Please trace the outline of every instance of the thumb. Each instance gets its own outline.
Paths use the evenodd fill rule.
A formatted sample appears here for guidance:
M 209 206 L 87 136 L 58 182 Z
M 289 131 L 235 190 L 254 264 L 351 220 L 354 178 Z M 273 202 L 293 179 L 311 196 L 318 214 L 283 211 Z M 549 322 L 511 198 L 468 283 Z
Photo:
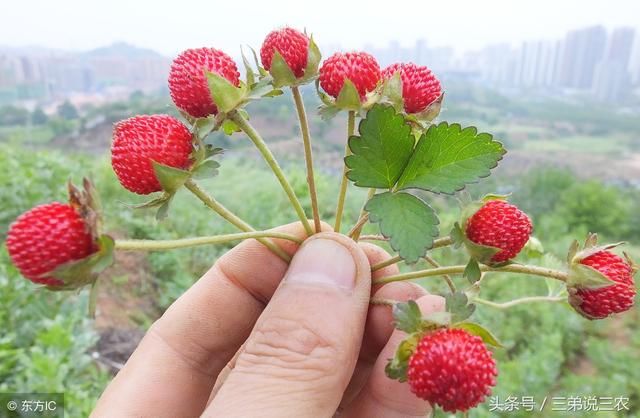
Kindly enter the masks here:
M 370 267 L 366 255 L 351 239 L 337 233 L 319 233 L 306 241 L 295 255 L 283 280 L 257 322 L 242 352 L 238 355 L 235 366 L 213 400 L 204 412 L 204 417 L 246 417 L 250 416 L 271 417 L 293 416 L 298 417 L 331 417 L 337 409 L 345 389 L 353 373 L 360 349 L 370 295 Z

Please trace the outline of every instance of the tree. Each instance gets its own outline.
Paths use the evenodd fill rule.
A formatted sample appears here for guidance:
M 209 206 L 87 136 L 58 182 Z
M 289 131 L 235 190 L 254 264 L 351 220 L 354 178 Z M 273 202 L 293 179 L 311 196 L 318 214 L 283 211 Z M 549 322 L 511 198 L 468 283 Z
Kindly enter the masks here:
M 26 125 L 29 120 L 29 111 L 26 109 L 14 106 L 9 105 L 0 108 L 0 125 Z
M 57 107 L 57 115 L 66 120 L 73 120 L 78 118 L 78 112 L 74 105 L 67 100 Z
M 42 109 L 43 108 L 37 107 L 33 112 L 31 116 L 31 120 L 32 124 L 37 125 L 43 125 L 47 123 L 48 121 L 48 117 Z

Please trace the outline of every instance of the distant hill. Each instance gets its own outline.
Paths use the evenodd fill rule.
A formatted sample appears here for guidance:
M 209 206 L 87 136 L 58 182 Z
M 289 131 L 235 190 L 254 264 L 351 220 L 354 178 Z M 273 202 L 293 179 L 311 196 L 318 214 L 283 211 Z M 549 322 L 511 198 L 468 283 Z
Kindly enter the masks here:
M 84 52 L 78 55 L 82 58 L 113 57 L 120 57 L 130 59 L 142 59 L 157 58 L 159 59 L 168 58 L 153 50 L 145 48 L 141 48 L 124 42 L 118 42 L 111 45 L 97 48 L 89 51 Z

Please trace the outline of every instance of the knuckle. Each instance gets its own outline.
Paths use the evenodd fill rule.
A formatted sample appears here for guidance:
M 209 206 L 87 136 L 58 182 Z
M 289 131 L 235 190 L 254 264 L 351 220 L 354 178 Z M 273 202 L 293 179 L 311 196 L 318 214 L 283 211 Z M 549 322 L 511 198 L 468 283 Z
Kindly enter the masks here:
M 336 340 L 322 333 L 309 321 L 302 322 L 281 318 L 271 318 L 260 325 L 253 333 L 236 365 L 236 370 L 265 374 L 275 377 L 298 381 L 303 380 L 315 380 L 324 376 L 331 376 L 342 361 L 343 356 Z

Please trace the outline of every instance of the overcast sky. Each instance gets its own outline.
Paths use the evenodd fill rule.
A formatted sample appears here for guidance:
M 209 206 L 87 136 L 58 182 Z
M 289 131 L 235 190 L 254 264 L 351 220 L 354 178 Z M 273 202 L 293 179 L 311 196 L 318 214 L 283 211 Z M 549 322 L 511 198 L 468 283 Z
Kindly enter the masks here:
M 309 29 L 321 45 L 338 44 L 348 49 L 360 48 L 366 44 L 381 46 L 394 39 L 411 46 L 416 39 L 423 38 L 432 46 L 449 45 L 461 50 L 477 48 L 490 43 L 501 42 L 515 43 L 528 39 L 552 39 L 561 37 L 567 30 L 593 24 L 602 24 L 610 28 L 622 25 L 640 27 L 640 0 L 443 0 L 387 1 L 317 0 L 313 2 L 274 0 L 255 1 L 251 0 L 100 0 L 4 0 L 0 14 L 0 45 L 17 46 L 35 45 L 65 49 L 83 50 L 123 41 L 171 55 L 189 47 L 214 46 L 233 53 L 241 43 L 258 47 L 265 34 L 273 28 L 285 25 Z

